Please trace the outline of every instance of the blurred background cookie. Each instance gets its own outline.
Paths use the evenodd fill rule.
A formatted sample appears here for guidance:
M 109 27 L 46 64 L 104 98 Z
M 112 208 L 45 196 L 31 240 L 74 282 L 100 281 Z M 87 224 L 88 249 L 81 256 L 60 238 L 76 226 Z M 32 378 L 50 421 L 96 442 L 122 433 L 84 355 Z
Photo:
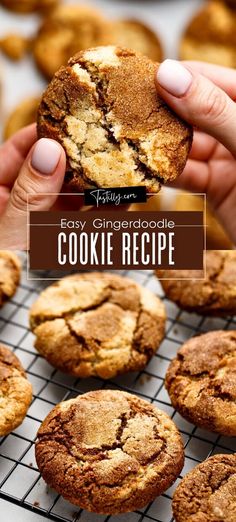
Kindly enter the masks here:
M 8 117 L 5 123 L 3 133 L 3 138 L 6 140 L 12 136 L 16 132 L 22 128 L 35 122 L 37 118 L 37 112 L 40 102 L 40 98 L 32 97 L 33 98 L 28 98 L 20 103 L 12 112 Z
M 82 50 L 89 48 L 107 44 L 111 42 L 112 38 L 111 23 L 106 20 L 101 13 L 92 7 L 77 5 L 61 5 L 56 8 L 43 22 L 33 45 L 33 52 L 36 63 L 39 69 L 47 79 L 51 79 L 53 75 L 61 66 L 66 64 L 70 57 Z
M 221 250 L 229 250 L 233 248 L 233 245 L 228 237 L 226 233 L 214 214 L 208 204 L 207 206 L 206 221 L 207 229 L 206 227 L 207 247 L 210 250 L 218 249 Z M 182 193 L 177 193 L 173 203 L 173 210 L 178 211 L 199 211 L 203 212 L 205 207 L 204 198 L 199 196 L 180 192 Z
M 3 53 L 9 58 L 14 61 L 18 61 L 22 59 L 26 53 L 31 47 L 31 43 L 30 39 L 25 38 L 22 36 L 17 34 L 9 33 L 0 40 L 0 48 Z
M 163 58 L 163 52 L 161 44 L 159 39 L 157 35 L 146 25 L 140 21 L 136 20 L 122 20 L 115 23 L 113 27 L 114 31 L 114 36 L 113 43 L 122 47 L 130 48 L 147 56 L 154 61 L 161 62 Z
M 236 67 L 236 13 L 224 2 L 216 0 L 212 0 L 203 7 L 192 20 L 185 33 L 182 40 L 180 52 L 180 58 L 183 60 L 198 60 L 218 64 L 229 67 Z
M 6 301 L 12 297 L 13 297 L 17 289 L 18 285 L 20 281 L 21 267 L 20 260 L 13 252 L 5 250 L 0 250 L 0 309 Z
M 8 9 L 16 12 L 23 13 L 28 13 L 33 12 L 38 10 L 47 9 L 54 7 L 58 4 L 60 0 L 0 0 L 0 5 L 2 5 Z

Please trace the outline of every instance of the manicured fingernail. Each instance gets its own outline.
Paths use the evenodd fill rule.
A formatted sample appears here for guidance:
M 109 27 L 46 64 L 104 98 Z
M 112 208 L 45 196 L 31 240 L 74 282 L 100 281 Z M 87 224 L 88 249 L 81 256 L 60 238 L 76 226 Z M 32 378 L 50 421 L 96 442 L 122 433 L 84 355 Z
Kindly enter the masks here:
M 172 95 L 176 97 L 180 97 L 185 95 L 188 91 L 192 83 L 193 78 L 189 70 L 184 67 L 180 62 L 174 60 L 166 59 L 160 66 L 157 73 L 157 80 L 159 84 L 162 88 L 166 90 Z
M 52 140 L 45 138 L 41 138 L 36 144 L 33 151 L 31 161 L 31 165 L 34 170 L 38 171 L 39 174 L 45 175 L 49 175 L 53 174 L 59 162 L 61 155 L 61 149 L 60 145 L 56 142 Z

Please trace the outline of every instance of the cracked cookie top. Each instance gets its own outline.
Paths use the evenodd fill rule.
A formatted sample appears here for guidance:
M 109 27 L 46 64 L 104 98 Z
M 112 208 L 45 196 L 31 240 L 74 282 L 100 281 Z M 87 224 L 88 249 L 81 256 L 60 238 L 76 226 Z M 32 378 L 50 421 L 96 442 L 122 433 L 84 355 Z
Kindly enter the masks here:
M 143 400 L 127 393 L 109 390 L 101 390 L 87 393 L 79 397 L 60 404 L 53 409 L 40 428 L 36 445 L 36 457 L 38 466 L 46 482 L 69 501 L 87 510 L 98 513 L 113 514 L 131 511 L 143 507 L 157 496 L 170 487 L 182 469 L 184 457 L 182 440 L 178 431 L 172 420 L 164 413 Z
M 216 455 L 211 457 L 187 474 L 178 487 L 174 495 L 173 502 L 173 511 L 176 522 L 235 522 L 236 518 L 236 455 L 227 454 L 223 455 Z
M 33 45 L 33 51 L 35 60 L 38 67 L 49 81 L 62 65 L 66 65 L 69 59 L 77 52 L 88 48 L 111 43 L 112 37 L 112 24 L 98 11 L 94 7 L 90 7 L 83 5 L 59 5 L 43 21 Z
M 206 278 L 203 273 L 204 272 L 191 270 L 157 270 L 156 273 L 159 278 L 167 297 L 183 309 L 205 315 L 221 316 L 236 315 L 236 251 L 206 251 Z
M 59 2 L 61 0 L 0 0 L 0 4 L 7 8 L 8 9 L 13 11 L 25 13 L 32 12 L 34 11 L 54 8 Z
M 36 336 L 35 347 L 50 363 L 61 370 L 80 377 L 87 377 L 93 375 L 98 375 L 104 378 L 110 378 L 119 374 L 143 369 L 158 347 L 164 336 L 166 316 L 165 309 L 162 301 L 146 289 L 129 279 L 112 274 L 97 272 L 66 277 L 44 290 L 31 309 L 30 318 L 31 327 Z
M 200 60 L 207 61 L 211 63 L 221 64 L 228 67 L 236 67 L 236 54 L 235 50 L 236 42 L 236 14 L 232 7 L 236 5 L 235 0 L 232 1 L 230 6 L 230 0 L 228 3 L 216 0 L 213 0 L 207 3 L 193 19 L 189 25 L 183 37 L 181 45 L 180 56 L 182 60 Z
M 186 342 L 177 353 L 177 357 L 171 363 L 168 370 L 165 383 L 171 399 L 172 404 L 183 417 L 200 427 L 228 436 L 236 436 L 236 331 L 214 331 L 193 338 Z
M 20 262 L 17 256 L 13 252 L 5 250 L 0 250 L 0 307 L 9 299 L 15 294 L 20 279 L 21 267 Z
M 60 69 L 43 95 L 38 117 L 38 136 L 56 139 L 64 146 L 67 156 L 67 171 L 65 181 L 76 190 L 95 187 L 107 188 L 109 187 L 146 186 L 150 192 L 158 192 L 162 184 L 175 178 L 183 172 L 192 142 L 192 129 L 171 111 L 157 93 L 155 85 L 156 64 L 142 55 L 129 50 L 111 46 L 85 50 L 72 58 L 67 66 Z
M 0 401 L 1 405 L 0 412 L 0 436 L 5 436 L 15 429 L 22 423 L 32 399 L 32 387 L 28 380 L 21 364 L 17 357 L 6 347 L 0 344 Z

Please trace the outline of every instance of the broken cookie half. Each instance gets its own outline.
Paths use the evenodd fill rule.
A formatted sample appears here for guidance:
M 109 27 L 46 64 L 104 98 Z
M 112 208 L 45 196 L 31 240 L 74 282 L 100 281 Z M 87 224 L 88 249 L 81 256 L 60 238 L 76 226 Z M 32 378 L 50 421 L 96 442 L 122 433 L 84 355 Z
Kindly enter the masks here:
M 77 190 L 96 187 L 107 188 L 115 187 L 146 186 L 149 192 L 158 192 L 162 184 L 175 179 L 181 174 L 185 166 L 192 143 L 192 129 L 172 112 L 157 93 L 155 85 L 156 64 L 142 55 L 129 50 L 108 45 L 81 52 L 71 59 L 66 67 L 61 67 L 44 93 L 38 115 L 38 130 L 39 138 L 46 137 L 59 141 L 66 150 L 67 158 L 66 182 L 73 188 Z

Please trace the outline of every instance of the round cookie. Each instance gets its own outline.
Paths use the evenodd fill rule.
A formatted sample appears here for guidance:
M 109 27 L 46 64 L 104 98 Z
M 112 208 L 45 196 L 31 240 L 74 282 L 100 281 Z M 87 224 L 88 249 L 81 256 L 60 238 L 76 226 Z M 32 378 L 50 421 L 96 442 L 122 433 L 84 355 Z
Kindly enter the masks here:
M 181 60 L 195 60 L 204 61 L 234 68 L 236 67 L 236 13 L 224 2 L 216 0 L 212 0 L 204 6 L 191 22 L 184 35 L 181 43 L 180 56 Z
M 177 478 L 182 469 L 184 461 L 183 444 L 179 433 L 174 423 L 165 413 L 143 400 L 133 395 L 119 391 L 101 390 L 90 392 L 56 406 L 45 420 L 39 430 L 36 445 L 36 458 L 39 469 L 45 481 L 67 500 L 89 511 L 103 514 L 115 514 L 127 512 L 142 508 L 170 487 Z
M 164 182 L 173 180 L 183 172 L 192 143 L 192 130 L 169 109 L 157 93 L 154 81 L 157 65 L 144 56 L 125 49 L 109 46 L 89 50 L 80 53 L 70 60 L 67 67 L 61 67 L 44 94 L 39 111 L 38 124 L 38 136 L 56 139 L 63 145 L 67 154 L 68 165 L 65 182 L 73 188 L 80 191 L 87 188 L 102 187 L 146 186 L 150 192 L 158 192 Z
M 200 427 L 227 436 L 236 436 L 236 331 L 214 331 L 191 338 L 179 350 L 176 358 L 170 363 L 165 382 L 173 407 L 187 420 Z
M 59 2 L 59 0 L 0 0 L 0 5 L 2 5 L 8 9 L 16 12 L 23 13 L 28 13 L 33 12 L 39 10 L 47 10 L 52 8 L 56 6 Z
M 77 5 L 60 5 L 52 11 L 50 15 L 44 19 L 34 42 L 33 49 L 34 58 L 39 69 L 49 81 L 59 68 L 67 63 L 70 58 L 79 51 L 89 48 L 110 43 L 112 37 L 111 24 L 97 10 L 92 7 Z
M 157 270 L 156 273 L 159 278 L 167 297 L 174 302 L 181 308 L 190 312 L 198 313 L 204 315 L 219 316 L 232 316 L 236 314 L 236 251 L 206 251 L 206 277 L 204 280 L 204 275 L 202 271 L 188 270 Z M 182 280 L 180 279 L 188 278 L 188 280 Z M 202 278 L 197 280 L 196 278 Z
M 33 98 L 29 98 L 21 102 L 13 111 L 8 117 L 5 123 L 4 128 L 3 135 L 5 140 L 6 140 L 19 130 L 26 126 L 36 122 L 37 116 L 37 112 L 40 101 L 40 99 L 35 97 Z
M 31 42 L 30 39 L 24 37 L 18 34 L 12 33 L 7 34 L 7 35 L 0 39 L 0 48 L 1 50 L 5 55 L 6 56 L 13 61 L 20 61 L 24 56 L 31 46 Z
M 173 511 L 176 522 L 235 522 L 236 518 L 236 455 L 230 454 L 219 454 L 211 457 L 188 473 L 177 488 L 173 498 Z
M 21 267 L 20 262 L 17 256 L 13 252 L 4 250 L 0 250 L 0 307 L 2 307 L 4 303 L 14 295 L 17 289 L 20 279 Z
M 6 347 L 0 344 L 0 426 L 0 437 L 7 435 L 19 426 L 23 422 L 32 399 L 32 387 L 28 380 L 21 364 L 17 357 Z
M 141 22 L 137 20 L 121 20 L 114 23 L 113 29 L 114 31 L 114 37 L 113 42 L 115 45 L 127 48 L 132 49 L 145 55 L 151 59 L 156 62 L 161 62 L 163 59 L 163 52 L 162 47 L 160 41 L 158 37 L 148 26 Z
M 163 303 L 148 290 L 140 286 L 132 280 L 113 274 L 95 272 L 81 275 L 67 276 L 43 291 L 31 309 L 30 318 L 31 327 L 36 336 L 36 349 L 54 366 L 63 371 L 79 377 L 86 377 L 97 375 L 103 378 L 111 378 L 119 374 L 143 369 L 147 363 L 156 351 L 164 336 L 166 315 Z

